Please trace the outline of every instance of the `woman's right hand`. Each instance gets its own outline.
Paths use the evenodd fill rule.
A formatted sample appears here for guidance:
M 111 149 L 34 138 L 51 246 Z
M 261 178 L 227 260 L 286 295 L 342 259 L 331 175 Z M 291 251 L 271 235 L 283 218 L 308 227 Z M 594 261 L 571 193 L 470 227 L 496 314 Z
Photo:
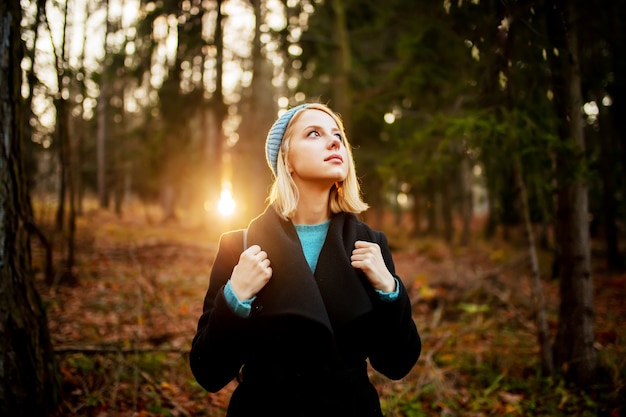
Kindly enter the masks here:
M 269 281 L 272 275 L 272 270 L 270 266 L 270 261 L 266 252 L 261 250 L 259 245 L 253 245 L 241 253 L 238 264 L 234 268 L 231 277 L 231 286 L 233 291 L 240 301 L 248 300 L 255 296 Z

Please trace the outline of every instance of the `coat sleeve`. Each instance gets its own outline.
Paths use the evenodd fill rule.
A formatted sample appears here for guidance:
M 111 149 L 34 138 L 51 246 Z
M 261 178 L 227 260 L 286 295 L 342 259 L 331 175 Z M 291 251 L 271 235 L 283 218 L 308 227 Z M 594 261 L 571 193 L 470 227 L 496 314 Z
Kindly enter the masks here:
M 391 379 L 397 380 L 407 375 L 418 360 L 421 352 L 421 340 L 415 324 L 412 318 L 412 310 L 410 300 L 406 289 L 400 278 L 396 275 L 395 268 L 386 236 L 381 232 L 373 232 L 376 241 L 380 247 L 383 257 L 388 269 L 397 280 L 400 285 L 398 299 L 391 301 L 375 300 L 375 331 L 373 335 L 373 348 L 369 355 L 370 363 L 376 370 Z
M 211 271 L 209 285 L 204 301 L 203 312 L 199 320 L 196 333 L 193 339 L 190 355 L 190 367 L 194 376 L 200 385 L 210 392 L 217 392 L 237 376 L 244 359 L 244 353 L 247 343 L 249 320 L 236 315 L 228 304 L 224 295 L 224 286 L 230 277 L 233 269 L 237 263 L 243 247 L 242 236 L 235 232 L 231 232 L 223 235 L 220 240 L 214 264 Z

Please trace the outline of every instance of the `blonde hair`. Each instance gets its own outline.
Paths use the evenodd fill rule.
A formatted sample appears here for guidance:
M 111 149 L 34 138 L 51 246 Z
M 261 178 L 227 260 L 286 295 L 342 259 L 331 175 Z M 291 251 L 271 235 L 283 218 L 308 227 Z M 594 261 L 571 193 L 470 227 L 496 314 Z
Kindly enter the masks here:
M 356 174 L 356 169 L 351 147 L 344 130 L 344 126 L 340 116 L 325 105 L 320 103 L 311 103 L 306 107 L 296 112 L 287 126 L 279 149 L 277 161 L 277 171 L 267 200 L 283 218 L 288 219 L 295 213 L 299 199 L 299 191 L 289 172 L 286 161 L 289 150 L 289 146 L 293 133 L 293 125 L 299 118 L 303 112 L 310 110 L 321 110 L 330 116 L 336 123 L 340 130 L 347 153 L 348 172 L 346 177 L 343 181 L 335 183 L 329 191 L 328 207 L 331 214 L 346 212 L 358 214 L 366 210 L 369 206 L 362 200 L 359 181 Z

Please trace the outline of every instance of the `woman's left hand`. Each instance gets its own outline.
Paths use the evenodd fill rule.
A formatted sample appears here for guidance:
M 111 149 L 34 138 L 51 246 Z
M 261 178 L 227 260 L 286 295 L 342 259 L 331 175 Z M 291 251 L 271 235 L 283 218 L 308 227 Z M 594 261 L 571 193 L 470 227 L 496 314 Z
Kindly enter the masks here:
M 352 266 L 363 271 L 371 284 L 375 289 L 390 293 L 395 291 L 395 280 L 387 268 L 382 255 L 381 250 L 378 244 L 364 241 L 355 241 L 355 248 L 352 253 L 351 260 Z

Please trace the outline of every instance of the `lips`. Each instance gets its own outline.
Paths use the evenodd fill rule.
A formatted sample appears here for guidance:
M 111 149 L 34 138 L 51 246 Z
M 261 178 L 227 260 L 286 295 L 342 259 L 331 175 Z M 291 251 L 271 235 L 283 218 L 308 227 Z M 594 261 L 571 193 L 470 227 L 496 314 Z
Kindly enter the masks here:
M 333 154 L 331 155 L 324 160 L 327 161 L 336 161 L 343 162 L 343 158 L 341 155 L 337 154 Z

